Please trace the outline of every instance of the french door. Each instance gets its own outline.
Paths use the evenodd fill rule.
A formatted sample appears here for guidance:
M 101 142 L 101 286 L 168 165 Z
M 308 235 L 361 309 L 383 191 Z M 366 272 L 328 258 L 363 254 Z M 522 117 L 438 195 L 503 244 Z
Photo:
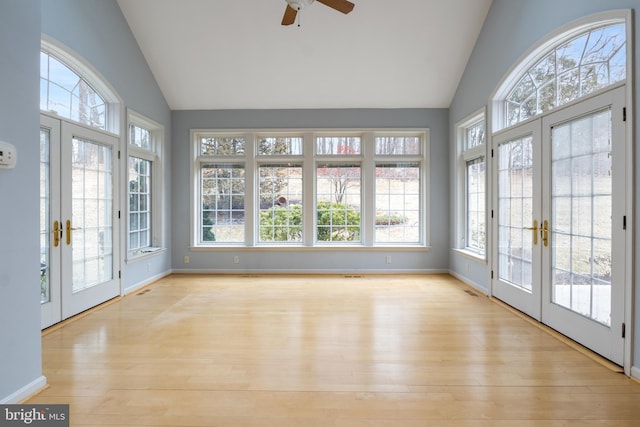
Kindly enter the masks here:
M 118 274 L 118 231 L 115 205 L 116 195 L 118 138 L 106 133 L 42 115 L 41 120 L 40 145 L 41 149 L 40 170 L 40 217 L 41 258 L 40 271 L 42 329 L 119 295 L 120 289 Z
M 622 115 L 625 99 L 624 88 L 618 88 L 497 134 L 493 137 L 495 194 L 494 198 L 495 214 L 492 294 L 498 298 L 618 364 L 623 365 L 624 343 L 623 337 L 626 245 L 626 233 L 624 227 L 627 174 L 625 128 Z

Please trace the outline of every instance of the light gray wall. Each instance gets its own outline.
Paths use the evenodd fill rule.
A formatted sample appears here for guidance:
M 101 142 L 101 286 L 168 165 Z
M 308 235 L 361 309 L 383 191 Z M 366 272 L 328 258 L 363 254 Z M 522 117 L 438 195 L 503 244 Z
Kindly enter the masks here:
M 493 2 L 450 109 L 450 133 L 451 137 L 449 151 L 451 165 L 455 165 L 456 147 L 454 128 L 455 123 L 484 106 L 488 105 L 489 98 L 511 66 L 515 63 L 518 58 L 547 34 L 573 20 L 599 12 L 618 9 L 627 9 L 638 8 L 640 4 L 639 0 L 529 0 L 493 0 Z M 490 270 L 489 266 L 450 251 L 450 267 L 452 272 L 488 290 Z M 636 278 L 635 287 L 635 308 L 636 316 L 634 332 L 635 354 L 635 366 L 640 365 L 640 318 L 637 314 L 640 307 L 640 278 Z M 640 90 L 640 68 L 636 62 L 635 66 L 636 98 Z M 633 146 L 638 147 L 638 136 L 637 128 L 640 123 L 640 109 L 635 109 L 636 139 Z M 634 45 L 637 58 L 640 43 L 640 35 L 636 27 Z M 640 234 L 639 223 L 634 222 L 636 248 Z M 640 174 L 636 173 L 634 183 L 635 193 L 640 187 Z M 640 163 L 640 150 L 635 149 L 635 167 Z M 640 265 L 640 252 L 636 249 L 635 258 L 635 266 Z M 636 213 L 640 207 L 640 197 L 636 197 L 635 204 Z M 450 175 L 451 182 L 455 182 L 453 166 Z M 454 212 L 453 198 L 450 211 Z M 452 243 L 454 230 L 450 230 Z
M 15 169 L 0 169 L 0 267 L 0 401 L 4 400 L 19 390 L 37 381 L 41 376 L 41 366 L 39 258 L 39 97 L 38 83 L 40 34 L 40 0 L 0 0 L 0 108 L 0 139 L 16 145 L 18 160 Z
M 42 32 L 75 51 L 98 71 L 111 85 L 123 101 L 123 112 L 129 108 L 165 126 L 165 143 L 162 149 L 164 168 L 162 172 L 164 187 L 163 211 L 164 221 L 163 235 L 165 247 L 171 247 L 171 212 L 169 207 L 171 202 L 170 135 L 171 112 L 121 12 L 116 0 L 42 0 Z M 125 289 L 145 284 L 151 279 L 170 271 L 170 251 L 165 251 L 131 264 L 122 263 L 122 280 Z M 122 222 L 123 231 L 121 235 L 124 240 L 126 196 L 123 191 L 121 199 L 123 216 Z M 124 179 L 126 156 L 122 155 L 121 167 L 122 189 L 127 188 Z
M 386 272 L 444 270 L 448 269 L 448 258 L 449 238 L 447 232 L 449 225 L 448 198 L 448 165 L 445 160 L 448 154 L 448 112 L 444 109 L 396 109 L 388 110 L 366 109 L 334 109 L 328 110 L 234 110 L 212 111 L 174 111 L 172 119 L 173 139 L 172 167 L 173 171 L 173 217 L 182 219 L 173 223 L 173 236 L 172 265 L 174 269 L 213 271 L 245 271 L 346 272 L 369 271 Z M 189 169 L 189 133 L 191 129 L 219 129 L 350 128 L 430 128 L 430 183 L 431 198 L 429 204 L 431 251 L 427 252 L 408 249 L 400 252 L 308 250 L 298 248 L 291 251 L 217 251 L 211 252 L 191 251 L 189 247 Z M 392 264 L 384 264 L 385 255 L 392 255 Z M 233 264 L 233 255 L 240 255 L 240 264 Z M 185 255 L 190 256 L 190 262 L 187 266 L 182 262 Z

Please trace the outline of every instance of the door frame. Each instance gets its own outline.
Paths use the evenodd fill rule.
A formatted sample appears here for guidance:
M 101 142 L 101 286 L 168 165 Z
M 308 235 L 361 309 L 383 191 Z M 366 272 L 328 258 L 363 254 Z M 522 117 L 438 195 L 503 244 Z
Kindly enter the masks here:
M 634 178 L 634 120 L 633 95 L 632 84 L 621 82 L 557 108 L 548 113 L 540 115 L 514 126 L 521 126 L 529 122 L 540 120 L 549 115 L 571 107 L 578 103 L 585 102 L 604 93 L 624 87 L 626 102 L 622 113 L 625 117 L 625 184 L 624 195 L 626 226 L 625 250 L 624 261 L 624 322 L 625 332 L 623 362 L 623 368 L 625 375 L 632 376 L 633 353 L 635 332 L 633 320 L 634 316 L 634 255 L 634 222 L 636 218 L 635 207 L 635 198 L 633 192 L 635 183 Z M 488 272 L 489 296 L 494 297 L 494 283 L 496 279 L 495 264 L 494 259 L 490 259 Z M 498 244 L 495 234 L 497 227 L 495 215 L 491 215 L 490 227 L 492 227 L 490 244 L 492 248 Z M 488 125 L 492 127 L 497 123 L 495 119 L 498 103 L 490 103 Z M 493 147 L 493 137 L 507 131 L 511 128 L 507 128 L 493 133 L 492 129 L 487 130 L 489 147 Z M 493 195 L 497 190 L 496 174 L 493 170 L 493 161 L 489 188 Z M 494 195 L 488 200 L 491 200 L 491 213 L 495 212 L 497 208 Z M 489 252 L 494 256 L 494 249 Z
M 61 242 L 56 248 L 52 248 L 52 225 L 54 221 L 61 221 L 60 212 L 60 184 L 61 128 L 61 121 L 46 115 L 40 115 L 40 129 L 49 129 L 49 215 L 47 227 L 49 234 L 48 246 L 49 256 L 47 269 L 49 292 L 49 301 L 41 304 L 41 328 L 43 329 L 61 321 L 62 317 L 61 284 Z
M 70 280 L 69 272 L 64 272 L 70 269 L 70 259 L 68 265 L 63 258 L 71 256 L 70 249 L 65 247 L 66 231 L 62 234 L 60 246 L 57 251 L 51 251 L 52 256 L 55 252 L 58 265 L 49 268 L 56 270 L 59 278 L 57 290 L 50 289 L 50 293 L 56 295 L 58 307 L 54 307 L 52 301 L 43 305 L 51 306 L 41 310 L 41 327 L 45 328 L 116 297 L 121 296 L 123 292 L 121 274 L 122 232 L 120 216 L 121 192 L 122 184 L 120 152 L 122 139 L 120 135 L 87 126 L 58 116 L 41 112 L 40 117 L 40 128 L 56 129 L 58 133 L 58 147 L 57 152 L 50 152 L 50 159 L 57 162 L 57 168 L 61 169 L 57 176 L 57 182 L 52 182 L 51 186 L 57 193 L 57 198 L 55 202 L 57 213 L 51 215 L 50 221 L 57 219 L 63 222 L 71 218 L 71 208 L 62 205 L 62 191 L 61 186 L 64 173 L 63 169 L 70 169 L 69 159 L 62 158 L 64 151 L 65 137 L 70 145 L 74 136 L 91 140 L 92 136 L 98 139 L 107 139 L 112 150 L 112 215 L 111 222 L 113 230 L 112 251 L 113 266 L 112 270 L 114 286 L 108 290 L 88 288 L 77 293 L 90 294 L 89 299 L 94 303 L 80 304 L 70 310 L 70 302 L 65 300 L 64 286 L 68 286 L 71 290 L 71 284 L 63 285 L 64 275 Z M 65 250 L 70 253 L 64 255 Z

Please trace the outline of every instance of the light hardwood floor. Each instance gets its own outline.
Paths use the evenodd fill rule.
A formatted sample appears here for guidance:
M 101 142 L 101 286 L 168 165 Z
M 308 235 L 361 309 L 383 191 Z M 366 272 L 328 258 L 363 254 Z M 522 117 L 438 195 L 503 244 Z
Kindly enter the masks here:
M 161 426 L 317 426 L 321 427 L 456 426 L 640 426 L 640 385 L 586 356 L 512 312 L 447 275 L 362 276 L 276 276 L 174 275 L 43 335 L 43 370 L 51 386 L 28 403 L 70 403 L 72 425 Z

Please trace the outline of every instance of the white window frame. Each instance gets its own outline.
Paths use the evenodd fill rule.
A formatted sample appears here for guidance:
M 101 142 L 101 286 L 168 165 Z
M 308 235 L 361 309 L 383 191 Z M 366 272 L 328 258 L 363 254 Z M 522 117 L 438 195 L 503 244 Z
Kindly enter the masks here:
M 162 170 L 162 148 L 164 144 L 164 127 L 160 124 L 130 109 L 127 111 L 126 154 L 125 166 L 127 171 L 125 179 L 126 185 L 126 231 L 125 235 L 127 262 L 134 261 L 164 250 L 163 213 L 162 209 L 164 196 Z M 128 247 L 130 226 L 129 203 L 129 179 L 128 166 L 130 156 L 151 161 L 151 202 L 150 209 L 151 219 L 150 223 L 151 235 L 151 243 L 149 247 L 137 249 L 133 251 Z M 140 127 L 149 131 L 151 149 L 146 149 L 133 145 L 130 140 L 130 126 Z
M 56 58 L 84 80 L 98 93 L 105 102 L 105 128 L 104 130 L 113 134 L 120 135 L 121 113 L 121 108 L 122 102 L 118 95 L 116 90 L 109 84 L 107 79 L 96 69 L 90 64 L 82 60 L 79 55 L 75 54 L 71 49 L 49 36 L 42 34 L 41 39 L 41 51 Z M 46 111 L 47 114 L 57 116 L 54 112 Z
M 491 101 L 489 115 L 491 119 L 491 132 L 494 133 L 509 128 L 506 115 L 506 100 L 511 91 L 517 84 L 525 73 L 558 46 L 584 33 L 604 26 L 622 23 L 626 23 L 627 77 L 626 81 L 632 80 L 632 62 L 633 54 L 631 46 L 633 41 L 631 10 L 614 10 L 608 12 L 604 12 L 582 18 L 562 26 L 549 34 L 541 41 L 533 45 L 517 59 L 506 73 L 490 98 Z M 559 109 L 563 106 L 569 106 L 586 98 L 595 96 L 599 93 L 607 91 L 616 86 L 624 85 L 625 81 L 604 87 L 589 94 L 562 105 L 551 110 Z M 528 119 L 516 123 L 512 127 L 518 126 L 529 121 L 539 118 L 541 113 Z
M 226 130 L 192 129 L 190 133 L 190 249 L 208 251 L 223 250 L 230 247 L 237 249 L 247 248 L 253 250 L 259 248 L 274 249 L 298 247 L 307 249 L 322 248 L 354 248 L 366 250 L 387 250 L 391 248 L 425 250 L 430 250 L 429 216 L 428 212 L 429 190 L 429 157 L 430 149 L 428 129 L 346 129 L 332 130 L 304 129 L 234 129 Z M 376 244 L 374 240 L 375 216 L 375 161 L 391 161 L 420 163 L 420 243 L 392 243 Z M 242 244 L 214 242 L 205 244 L 199 240 L 201 215 L 200 166 L 208 162 L 219 163 L 223 161 L 243 162 L 245 166 L 245 240 Z M 358 162 L 361 166 L 361 231 L 360 240 L 356 242 L 318 242 L 316 234 L 316 168 L 323 163 L 344 163 Z M 260 164 L 270 164 L 279 162 L 302 165 L 303 171 L 303 238 L 302 242 L 259 242 L 259 178 L 258 168 Z M 421 151 L 419 155 L 375 156 L 375 136 L 418 136 L 421 142 Z M 225 137 L 242 136 L 246 141 L 245 153 L 237 156 L 200 156 L 200 139 L 208 137 Z M 361 136 L 361 150 L 360 154 L 334 155 L 316 155 L 316 137 L 328 137 Z M 258 155 L 258 140 L 262 137 L 303 137 L 303 151 L 301 155 Z
M 486 262 L 489 248 L 488 198 L 489 194 L 489 165 L 487 152 L 488 142 L 488 132 L 485 107 L 483 107 L 457 123 L 455 128 L 457 144 L 456 179 L 455 238 L 454 250 L 466 256 Z M 468 229 L 468 197 L 467 168 L 468 162 L 483 158 L 485 163 L 485 248 L 483 252 L 469 246 L 467 237 Z M 485 125 L 485 144 L 467 149 L 467 129 L 483 121 Z

